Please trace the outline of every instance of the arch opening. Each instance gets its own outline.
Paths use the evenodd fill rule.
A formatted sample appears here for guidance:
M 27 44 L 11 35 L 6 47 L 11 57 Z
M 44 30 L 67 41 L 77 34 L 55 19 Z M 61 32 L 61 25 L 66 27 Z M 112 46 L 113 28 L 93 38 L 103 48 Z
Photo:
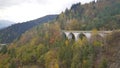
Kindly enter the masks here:
M 68 39 L 71 40 L 75 40 L 75 37 L 73 33 L 71 33 L 68 35 Z
M 84 38 L 88 38 L 84 35 L 86 34 L 80 33 L 77 38 L 83 40 Z
M 64 40 L 68 39 L 66 33 L 64 32 L 62 32 L 62 37 Z

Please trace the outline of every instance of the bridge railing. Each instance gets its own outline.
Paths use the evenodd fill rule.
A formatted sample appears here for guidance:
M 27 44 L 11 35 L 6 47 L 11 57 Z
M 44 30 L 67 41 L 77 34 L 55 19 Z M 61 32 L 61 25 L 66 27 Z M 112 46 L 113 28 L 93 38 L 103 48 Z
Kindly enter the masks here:
M 62 30 L 62 32 L 67 32 L 80 33 L 92 33 L 94 31 L 76 31 L 70 30 L 72 31 Z M 99 33 L 110 33 L 114 31 L 112 31 L 96 31 Z

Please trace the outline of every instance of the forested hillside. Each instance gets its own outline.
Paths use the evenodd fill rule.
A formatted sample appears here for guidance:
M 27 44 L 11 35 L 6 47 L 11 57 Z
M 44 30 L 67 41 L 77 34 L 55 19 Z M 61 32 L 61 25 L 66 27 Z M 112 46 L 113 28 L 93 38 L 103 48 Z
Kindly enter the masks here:
M 10 45 L 9 44 L 8 48 L 4 47 L 0 52 L 0 59 L 3 59 L 1 60 L 0 61 L 0 67 L 3 68 L 7 68 L 7 67 L 11 68 L 16 67 L 14 68 L 20 67 L 25 68 L 29 67 L 33 68 L 34 66 L 37 68 L 77 68 L 81 67 L 83 68 L 87 68 L 91 67 L 96 66 L 96 68 L 98 68 L 99 67 L 95 65 L 95 63 L 97 60 L 97 56 L 96 55 L 100 54 L 99 52 L 101 51 L 97 50 L 99 51 L 95 51 L 96 48 L 101 48 L 103 44 L 97 41 L 95 41 L 99 43 L 96 46 L 96 42 L 95 44 L 89 44 L 85 37 L 84 39 L 78 41 L 78 42 L 71 41 L 64 38 L 62 36 L 60 32 L 60 28 L 58 24 L 54 23 L 56 24 L 51 23 L 53 24 L 45 24 L 41 26 L 38 26 L 28 31 L 24 34 L 21 37 L 21 38 Z M 104 63 L 104 62 L 101 61 L 99 64 L 100 64 Z M 105 59 L 105 63 L 106 64 L 106 60 L 104 57 L 103 60 Z
M 25 22 L 12 25 L 7 28 L 0 30 L 0 43 L 9 43 L 14 42 L 12 41 L 20 37 L 21 35 L 22 34 L 28 30 L 40 24 L 45 23 L 52 21 L 56 19 L 57 15 L 47 15 L 47 16 L 34 20 L 29 21 Z
M 59 20 L 62 29 L 69 30 L 90 30 L 95 28 L 99 30 L 110 30 L 119 29 L 120 27 L 119 28 L 120 24 L 120 0 L 97 0 L 96 2 L 94 1 L 91 2 L 83 5 L 80 3 L 79 3 L 72 5 L 73 6 L 69 9 L 66 9 L 66 11 L 61 13 L 57 19 L 58 22 Z
M 119 68 L 120 63 L 118 58 L 120 57 L 119 51 L 120 45 L 119 41 L 120 37 L 120 31 L 116 31 L 112 33 L 105 37 L 100 37 L 97 32 L 97 30 L 93 30 L 92 36 L 91 36 L 90 40 L 87 40 L 84 36 L 77 41 L 71 40 L 69 40 L 66 38 L 61 34 L 61 30 L 58 24 L 59 23 L 54 23 L 49 24 L 45 24 L 35 27 L 32 29 L 24 33 L 20 38 L 20 39 L 15 41 L 8 46 L 3 46 L 3 49 L 0 50 L 0 68 L 19 68 L 17 67 L 24 68 L 112 68 Z

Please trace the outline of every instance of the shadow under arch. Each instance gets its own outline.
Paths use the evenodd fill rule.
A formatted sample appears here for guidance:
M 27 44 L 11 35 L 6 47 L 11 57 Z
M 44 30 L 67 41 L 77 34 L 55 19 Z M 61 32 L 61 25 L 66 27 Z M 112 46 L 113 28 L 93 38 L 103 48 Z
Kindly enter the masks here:
M 85 37 L 87 39 L 86 35 L 84 33 L 80 33 L 77 37 L 79 39 L 83 40 Z
M 73 33 L 69 33 L 68 38 L 70 40 L 75 40 L 75 37 Z
M 62 39 L 67 40 L 68 40 L 68 38 L 65 32 L 62 32 Z

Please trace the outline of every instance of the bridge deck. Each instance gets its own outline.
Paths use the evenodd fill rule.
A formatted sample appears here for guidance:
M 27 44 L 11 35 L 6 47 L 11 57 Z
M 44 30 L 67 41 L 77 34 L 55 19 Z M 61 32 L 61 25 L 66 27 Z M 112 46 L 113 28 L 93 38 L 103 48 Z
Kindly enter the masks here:
M 94 31 L 72 31 L 62 30 L 62 32 L 67 32 L 80 33 L 92 33 Z M 111 33 L 113 31 L 96 31 L 99 33 Z

